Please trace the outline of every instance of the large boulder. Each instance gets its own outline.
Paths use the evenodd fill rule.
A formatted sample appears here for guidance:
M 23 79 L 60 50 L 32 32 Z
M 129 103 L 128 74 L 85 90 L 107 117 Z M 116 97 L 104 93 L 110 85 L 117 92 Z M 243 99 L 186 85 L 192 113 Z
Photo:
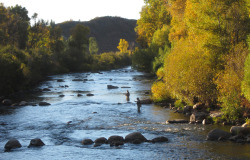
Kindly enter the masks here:
M 104 137 L 99 137 L 101 138 L 97 138 L 94 142 L 96 144 L 106 144 L 108 140 Z
M 250 134 L 250 128 L 248 127 L 234 126 L 232 126 L 230 130 L 230 133 L 233 135 L 246 135 Z
M 41 139 L 37 138 L 36 139 L 32 139 L 30 142 L 29 146 L 27 147 L 37 147 L 44 146 L 45 145 L 43 141 Z
M 190 122 L 193 123 L 201 123 L 205 118 L 206 120 L 207 114 L 208 113 L 202 112 L 194 112 L 190 117 Z
M 115 142 L 120 142 L 124 143 L 124 138 L 121 136 L 113 135 L 115 136 L 111 136 L 109 137 L 107 142 L 109 143 L 107 144 L 111 144 Z
M 94 143 L 91 139 L 84 139 L 82 142 L 83 145 L 90 145 Z
M 2 102 L 3 105 L 7 106 L 11 106 L 12 104 L 12 100 L 8 99 L 4 99 Z
M 207 140 L 218 140 L 219 138 L 228 139 L 231 137 L 231 134 L 228 132 L 218 129 L 214 129 L 210 131 L 207 136 Z
M 19 148 L 23 147 L 22 146 L 19 141 L 15 139 L 12 139 L 10 140 L 6 143 L 4 149 L 5 147 L 5 151 L 10 151 L 12 149 Z
M 152 143 L 157 143 L 164 142 L 168 142 L 168 138 L 167 138 L 163 136 L 159 137 L 157 137 L 151 140 Z
M 173 120 L 169 120 L 165 122 L 167 123 L 171 123 L 169 124 L 176 123 L 188 123 L 190 121 L 183 119 L 177 119 Z
M 134 143 L 138 144 L 141 143 L 145 142 L 148 140 L 139 132 L 136 132 L 128 134 L 125 138 L 125 142 Z

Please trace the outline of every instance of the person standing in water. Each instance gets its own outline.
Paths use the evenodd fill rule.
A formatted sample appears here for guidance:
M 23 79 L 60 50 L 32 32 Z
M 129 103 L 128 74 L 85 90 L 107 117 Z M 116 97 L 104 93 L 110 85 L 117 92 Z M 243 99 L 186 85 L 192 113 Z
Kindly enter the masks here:
M 125 93 L 126 97 L 126 100 L 129 101 L 130 99 L 130 94 L 128 90 L 127 91 L 126 95 Z
M 140 99 L 138 97 L 136 103 L 137 101 L 137 105 L 138 113 L 140 113 L 141 103 Z

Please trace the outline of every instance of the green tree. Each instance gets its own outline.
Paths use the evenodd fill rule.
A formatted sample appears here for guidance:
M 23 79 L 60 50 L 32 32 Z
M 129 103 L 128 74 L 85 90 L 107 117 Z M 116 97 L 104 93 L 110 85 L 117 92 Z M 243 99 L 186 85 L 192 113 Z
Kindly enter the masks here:
M 250 103 L 250 54 L 248 54 L 245 64 L 244 69 L 244 79 L 242 83 L 242 91 L 244 95 Z
M 89 40 L 89 50 L 90 54 L 97 54 L 99 50 L 98 44 L 96 38 L 94 37 L 90 37 Z
M 21 49 L 25 49 L 28 39 L 28 30 L 30 18 L 28 16 L 28 12 L 26 8 L 18 5 L 14 6 L 16 7 L 11 7 L 9 8 L 11 15 L 11 20 L 8 26 L 8 30 L 10 39 L 12 39 L 12 43 L 14 43 L 16 42 L 18 47 Z
M 71 37 L 69 41 L 69 45 L 72 47 L 74 47 L 78 49 L 83 50 L 83 49 L 85 50 L 89 42 L 89 41 L 88 37 L 87 37 L 90 32 L 89 28 L 84 26 L 80 24 L 76 25 L 71 31 Z

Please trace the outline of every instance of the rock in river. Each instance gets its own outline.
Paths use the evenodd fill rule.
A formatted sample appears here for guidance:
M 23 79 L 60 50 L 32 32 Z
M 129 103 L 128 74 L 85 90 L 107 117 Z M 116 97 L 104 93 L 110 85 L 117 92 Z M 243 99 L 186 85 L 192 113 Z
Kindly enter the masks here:
M 136 132 L 128 134 L 125 138 L 125 142 L 134 143 L 138 144 L 141 143 L 145 142 L 148 140 L 139 132 Z
M 47 106 L 52 105 L 50 103 L 46 102 L 39 102 L 39 106 Z
M 19 141 L 15 139 L 12 139 L 10 140 L 6 143 L 4 149 L 5 147 L 5 151 L 10 151 L 12 149 L 19 148 L 23 147 L 22 146 Z
M 218 139 L 223 137 L 225 139 L 229 139 L 231 136 L 232 135 L 228 132 L 218 129 L 213 129 L 215 130 L 212 130 L 208 133 L 207 138 L 207 140 L 218 140 Z
M 157 137 L 151 140 L 152 143 L 167 142 L 168 142 L 168 138 L 167 138 L 163 136 L 160 137 Z
M 118 86 L 108 85 L 107 84 L 107 88 L 110 89 L 115 89 L 120 88 Z
M 82 142 L 83 145 L 90 145 L 94 143 L 91 139 L 84 139 Z
M 116 142 L 124 142 L 124 138 L 121 136 L 114 135 L 114 136 L 109 137 L 108 140 L 108 144 L 110 144 Z
M 94 142 L 94 143 L 99 144 L 106 144 L 107 143 L 107 139 L 104 137 L 99 137 L 101 138 L 97 138 Z
M 41 139 L 37 138 L 36 139 L 32 139 L 30 142 L 29 146 L 27 147 L 37 147 L 44 146 L 45 145 L 43 141 Z
M 174 120 L 169 120 L 165 122 L 167 123 L 171 123 L 169 124 L 174 123 L 189 123 L 189 121 L 188 120 L 180 119 L 176 119 Z
M 231 134 L 234 135 L 246 135 L 250 134 L 250 128 L 248 127 L 234 126 L 232 126 L 230 130 Z

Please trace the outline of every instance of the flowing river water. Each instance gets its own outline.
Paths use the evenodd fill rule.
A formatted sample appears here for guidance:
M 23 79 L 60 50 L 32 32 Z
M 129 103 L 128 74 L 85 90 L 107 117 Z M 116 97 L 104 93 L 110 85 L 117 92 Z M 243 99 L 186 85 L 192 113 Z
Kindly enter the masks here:
M 41 92 L 32 92 L 25 94 L 19 95 L 18 99 L 34 103 L 45 101 L 52 104 L 49 106 L 40 106 L 8 107 L 0 106 L 0 160 L 44 160 L 62 160 L 95 159 L 127 159 L 131 160 L 138 159 L 156 160 L 165 159 L 250 159 L 250 144 L 240 144 L 229 142 L 218 142 L 206 141 L 206 136 L 209 131 L 214 128 L 220 128 L 229 131 L 230 127 L 225 127 L 212 125 L 208 126 L 188 124 L 165 124 L 166 120 L 179 118 L 186 119 L 190 118 L 181 114 L 175 113 L 169 109 L 152 104 L 146 105 L 142 105 L 140 114 L 138 113 L 135 101 L 137 97 L 144 99 L 150 97 L 146 94 L 149 90 L 154 80 L 144 73 L 128 68 L 106 71 L 101 73 L 76 73 L 51 76 L 50 79 L 42 83 L 38 87 L 39 89 L 50 88 L 51 91 Z M 113 135 L 125 136 L 133 132 L 140 132 L 149 140 L 163 135 L 169 139 L 169 143 L 151 143 L 133 144 L 125 143 L 125 145 L 117 147 L 111 147 L 107 144 L 97 147 L 91 145 L 85 146 L 81 144 L 82 140 L 88 138 L 94 140 L 100 137 L 109 137 Z M 8 140 L 14 138 L 18 139 L 22 145 L 22 148 L 16 149 L 11 152 L 4 152 L 4 146 Z M 40 137 L 46 145 L 39 148 L 27 148 L 31 139 Z M 130 101 L 126 100 L 125 94 L 128 89 L 130 93 Z M 111 85 L 118 86 L 118 89 L 107 89 L 107 85 Z M 63 79 L 65 82 L 58 82 L 57 79 Z M 94 94 L 94 96 L 85 96 L 89 93 Z M 83 81 L 72 81 L 75 79 L 80 79 Z M 84 96 L 76 96 L 81 93 Z M 61 98 L 59 95 L 65 95 Z

